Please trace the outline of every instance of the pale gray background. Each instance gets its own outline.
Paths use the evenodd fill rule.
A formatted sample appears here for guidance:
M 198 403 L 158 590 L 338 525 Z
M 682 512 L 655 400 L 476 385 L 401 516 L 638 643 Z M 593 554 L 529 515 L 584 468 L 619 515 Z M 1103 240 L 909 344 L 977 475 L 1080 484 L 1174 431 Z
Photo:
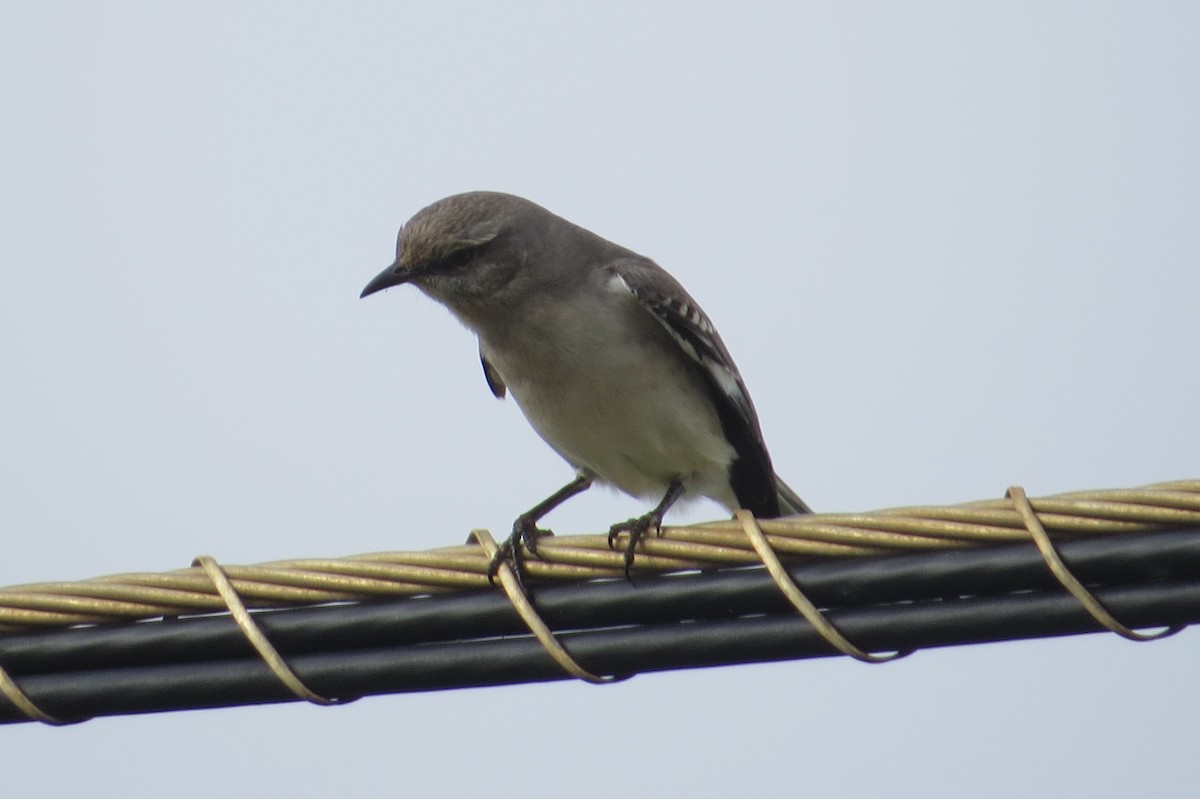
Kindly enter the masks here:
M 550 3 L 4 3 L 0 8 L 0 381 L 0 585 L 184 566 L 199 552 L 235 562 L 458 544 L 475 525 L 502 532 L 514 515 L 569 478 L 569 471 L 483 383 L 470 334 L 411 288 L 358 301 L 360 287 L 391 259 L 395 228 L 425 203 L 478 187 L 516 192 L 660 261 L 689 287 L 720 326 L 754 394 L 778 469 L 818 510 L 852 510 L 998 496 L 1014 482 L 1037 494 L 1197 477 L 1200 313 L 1200 13 L 1193 3 L 608 3 L 586 10 Z M 31 725 L 0 728 L 4 795 L 249 795 L 674 795 L 719 796 L 768 788 L 805 796 L 1188 795 L 1196 789 L 1198 633 L 1140 646 L 1108 636 L 925 652 L 882 668 L 835 660 L 648 675 L 608 689 L 569 683 L 368 699 L 338 710 L 296 705 L 106 719 L 63 730 Z M 560 532 L 596 532 L 641 506 L 598 490 L 549 518 Z M 713 517 L 716 507 L 700 504 L 676 519 Z

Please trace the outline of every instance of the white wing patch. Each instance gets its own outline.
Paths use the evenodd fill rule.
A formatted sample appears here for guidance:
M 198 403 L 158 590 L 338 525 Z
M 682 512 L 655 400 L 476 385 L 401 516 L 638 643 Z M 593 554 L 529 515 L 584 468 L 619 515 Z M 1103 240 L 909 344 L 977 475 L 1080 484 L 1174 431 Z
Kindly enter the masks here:
M 685 353 L 701 365 L 747 420 L 753 420 L 755 416 L 740 376 L 730 361 L 718 339 L 714 326 L 701 309 L 686 298 L 639 292 L 633 289 L 620 274 L 613 274 L 608 283 L 610 290 L 630 293 L 649 310 L 671 335 Z
M 608 290 L 614 293 L 621 294 L 628 294 L 636 297 L 636 293 L 619 273 L 613 272 L 607 283 Z

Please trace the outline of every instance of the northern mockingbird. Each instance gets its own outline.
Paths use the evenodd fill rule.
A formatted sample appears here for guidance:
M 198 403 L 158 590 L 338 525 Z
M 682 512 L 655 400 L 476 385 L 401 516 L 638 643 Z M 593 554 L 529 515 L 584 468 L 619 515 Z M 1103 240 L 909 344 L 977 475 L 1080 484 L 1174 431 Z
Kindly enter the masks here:
M 638 542 L 649 531 L 659 532 L 664 513 L 682 496 L 708 496 L 729 509 L 745 508 L 764 519 L 811 511 L 774 473 L 754 408 L 737 368 L 712 323 L 687 291 L 654 261 L 608 241 L 520 197 L 496 192 L 470 192 L 441 199 L 417 213 L 399 231 L 395 261 L 367 284 L 360 296 L 409 282 L 445 306 L 477 336 L 484 375 L 493 395 L 502 399 L 509 390 L 537 434 L 576 469 L 577 478 L 517 518 L 491 570 L 507 559 L 520 574 L 522 544 L 535 555 L 541 517 L 597 480 L 658 504 L 645 515 L 611 526 L 610 547 L 625 533 L 630 537 L 624 551 L 627 574 Z

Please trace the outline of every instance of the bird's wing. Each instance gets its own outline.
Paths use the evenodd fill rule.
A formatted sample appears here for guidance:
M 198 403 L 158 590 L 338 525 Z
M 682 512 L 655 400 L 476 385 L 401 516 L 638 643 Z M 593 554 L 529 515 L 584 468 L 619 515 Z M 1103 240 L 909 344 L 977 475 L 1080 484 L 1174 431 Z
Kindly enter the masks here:
M 738 455 L 730 470 L 731 486 L 740 504 L 762 518 L 778 517 L 781 511 L 774 473 L 755 410 L 738 369 L 711 321 L 697 303 L 674 278 L 648 259 L 630 258 L 613 263 L 613 272 L 638 301 L 671 335 L 686 356 L 698 364 L 709 386 L 711 398 L 726 436 Z
M 504 399 L 506 393 L 506 386 L 501 377 L 495 368 L 480 351 L 480 359 L 486 381 L 491 391 L 496 398 Z

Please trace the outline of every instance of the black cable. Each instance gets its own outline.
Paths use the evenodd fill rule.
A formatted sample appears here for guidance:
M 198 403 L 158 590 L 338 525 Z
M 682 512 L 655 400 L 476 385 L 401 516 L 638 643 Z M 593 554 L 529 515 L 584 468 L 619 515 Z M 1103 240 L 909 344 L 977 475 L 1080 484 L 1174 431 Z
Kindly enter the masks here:
M 534 639 L 524 636 L 295 655 L 288 662 L 310 687 L 325 695 L 342 697 L 568 679 Z M 244 659 L 28 675 L 19 682 L 38 707 L 62 719 L 294 700 L 259 659 Z M 794 613 L 744 618 L 670 623 L 568 633 L 559 637 L 584 667 L 596 673 L 621 674 L 835 655 L 828 643 Z M 1075 634 L 1099 630 L 1098 626 L 1070 595 L 1056 591 L 1032 591 L 1009 595 L 899 603 L 829 611 L 829 618 L 855 643 L 868 650 L 905 650 L 949 645 Z M 1094 592 L 1104 605 L 1131 627 L 1200 623 L 1200 580 L 1106 587 Z M 0 700 L 0 723 L 26 720 L 14 707 Z
M 564 676 L 529 636 L 504 597 L 497 592 L 476 593 L 257 613 L 262 629 L 315 691 L 334 696 L 557 679 Z M 1020 545 L 817 562 L 791 568 L 794 578 L 858 646 L 870 649 L 911 648 L 1095 630 L 1097 625 L 1057 586 L 1034 546 Z M 538 587 L 535 600 L 541 614 L 592 672 L 619 673 L 830 654 L 829 645 L 798 619 L 761 568 L 644 578 L 635 586 L 621 580 Z M 291 698 L 253 652 L 228 616 L 104 626 L 0 637 L 0 662 L 45 711 L 64 717 L 287 700 Z M 1075 574 L 1088 584 L 1130 584 L 1104 590 L 1153 592 L 1186 585 L 1200 605 L 1200 530 L 1192 530 L 1066 542 L 1059 549 Z M 1014 601 L 1030 613 L 1037 602 L 1050 602 L 1074 619 L 1068 628 L 1039 615 L 1005 616 Z M 1126 624 L 1192 622 L 1186 604 L 1157 607 L 1149 620 L 1119 616 Z M 857 613 L 889 621 L 856 633 Z M 22 720 L 19 712 L 0 701 L 2 720 Z M 767 629 L 787 630 L 779 640 L 760 638 Z M 710 650 L 701 645 L 715 635 L 720 644 Z
M 788 571 L 817 606 L 830 608 L 977 595 L 998 595 L 1028 590 L 1061 590 L 1032 543 L 1003 546 L 863 558 L 824 560 L 791 567 Z M 254 614 L 266 635 L 284 656 L 522 634 L 527 630 L 499 590 L 479 592 L 262 612 Z M 534 602 L 543 619 L 556 631 L 794 612 L 761 567 L 745 569 L 642 578 L 633 584 L 620 580 L 534 587 Z M 235 659 L 254 656 L 243 635 L 227 614 L 0 636 L 0 663 L 12 676 Z M 1071 570 L 1087 584 L 1136 583 L 1152 580 L 1200 578 L 1200 529 L 1072 541 L 1058 546 Z

